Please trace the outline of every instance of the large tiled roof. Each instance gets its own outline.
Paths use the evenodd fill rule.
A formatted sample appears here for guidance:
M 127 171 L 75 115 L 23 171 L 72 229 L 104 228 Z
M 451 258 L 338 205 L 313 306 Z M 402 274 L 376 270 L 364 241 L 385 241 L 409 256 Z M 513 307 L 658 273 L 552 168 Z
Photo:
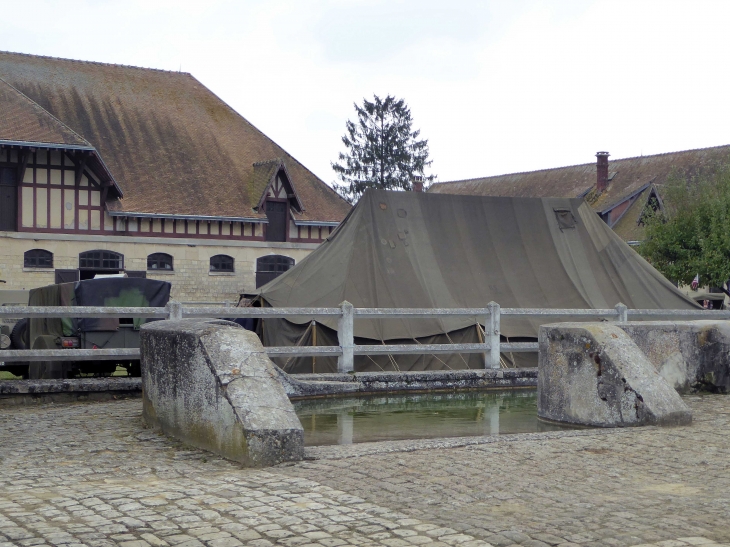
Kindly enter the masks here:
M 589 196 L 589 202 L 595 210 L 602 212 L 612 208 L 637 192 L 650 183 L 661 187 L 675 170 L 679 175 L 694 175 L 706 170 L 714 169 L 720 164 L 730 162 L 730 145 L 614 160 L 609 159 L 609 183 L 606 191 L 599 195 Z M 578 197 L 588 194 L 596 183 L 596 162 L 585 164 L 527 172 L 433 184 L 428 191 L 436 193 L 515 197 Z
M 0 102 L 2 114 L 0 118 L 0 141 L 39 144 L 69 146 L 91 149 L 91 144 L 63 123 L 13 87 L 0 78 Z
M 114 210 L 126 212 L 237 217 L 262 217 L 266 215 L 253 210 L 260 197 L 251 191 L 257 188 L 253 163 L 282 158 L 305 210 L 298 218 L 311 221 L 340 221 L 351 207 L 317 177 L 189 74 L 124 66 L 0 52 L 0 77 L 88 141 L 96 148 L 124 193 L 124 198 L 110 206 Z

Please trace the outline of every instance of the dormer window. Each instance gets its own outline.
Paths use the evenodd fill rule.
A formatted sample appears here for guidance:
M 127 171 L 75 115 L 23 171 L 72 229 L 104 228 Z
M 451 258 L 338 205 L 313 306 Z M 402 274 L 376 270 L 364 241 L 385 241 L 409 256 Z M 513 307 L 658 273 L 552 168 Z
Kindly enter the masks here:
M 254 184 L 261 193 L 259 202 L 255 210 L 265 213 L 267 220 L 265 231 L 267 241 L 278 242 L 283 242 L 287 241 L 290 213 L 302 213 L 304 209 L 284 163 L 281 159 L 259 162 L 254 164 Z

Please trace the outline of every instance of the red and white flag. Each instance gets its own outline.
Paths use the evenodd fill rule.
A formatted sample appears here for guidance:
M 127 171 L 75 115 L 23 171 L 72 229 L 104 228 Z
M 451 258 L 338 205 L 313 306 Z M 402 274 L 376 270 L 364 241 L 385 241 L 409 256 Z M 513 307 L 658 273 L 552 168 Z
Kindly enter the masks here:
M 699 274 L 697 274 L 691 283 L 691 286 L 693 290 L 696 290 L 698 288 L 699 284 Z

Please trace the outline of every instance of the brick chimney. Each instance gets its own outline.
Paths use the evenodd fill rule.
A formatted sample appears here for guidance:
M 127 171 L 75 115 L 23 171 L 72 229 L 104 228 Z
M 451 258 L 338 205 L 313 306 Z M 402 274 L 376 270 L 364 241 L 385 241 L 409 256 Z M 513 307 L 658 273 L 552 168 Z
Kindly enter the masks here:
M 608 183 L 608 161 L 609 153 L 604 151 L 600 151 L 596 153 L 597 161 L 597 176 L 596 189 L 598 193 L 600 193 L 606 190 Z
M 412 190 L 415 192 L 423 192 L 423 185 L 424 185 L 422 176 L 414 175 L 416 176 L 413 176 L 412 186 Z

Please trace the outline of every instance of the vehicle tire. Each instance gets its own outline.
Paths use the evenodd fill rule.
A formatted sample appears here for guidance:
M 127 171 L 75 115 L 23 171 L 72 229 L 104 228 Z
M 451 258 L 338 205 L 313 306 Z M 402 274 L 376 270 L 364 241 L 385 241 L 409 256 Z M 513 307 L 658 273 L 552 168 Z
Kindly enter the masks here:
M 65 371 L 68 365 L 67 362 L 49 361 L 34 361 L 29 363 L 28 372 L 28 379 L 34 380 L 49 379 L 64 379 L 68 378 L 68 374 Z
M 16 323 L 13 328 L 10 335 L 13 349 L 24 350 L 29 348 L 29 324 L 28 319 L 22 319 Z

